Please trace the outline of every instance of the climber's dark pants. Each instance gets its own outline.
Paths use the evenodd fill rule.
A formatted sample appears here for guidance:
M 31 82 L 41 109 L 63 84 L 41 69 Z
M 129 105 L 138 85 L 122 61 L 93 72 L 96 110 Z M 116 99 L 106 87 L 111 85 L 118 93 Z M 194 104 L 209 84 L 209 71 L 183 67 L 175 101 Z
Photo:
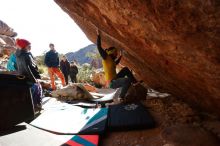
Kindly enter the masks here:
M 123 68 L 122 68 L 116 76 L 116 78 L 122 78 L 127 76 L 131 81 L 132 83 L 136 83 L 137 81 L 134 77 L 131 71 L 126 67 L 125 67 Z
M 131 83 L 135 83 L 137 82 L 132 73 L 127 67 L 125 67 L 116 75 L 116 79 L 113 79 L 110 84 L 110 88 L 117 89 L 115 88 L 120 88 L 120 87 L 122 88 L 120 96 L 120 98 L 124 98 L 131 84 Z

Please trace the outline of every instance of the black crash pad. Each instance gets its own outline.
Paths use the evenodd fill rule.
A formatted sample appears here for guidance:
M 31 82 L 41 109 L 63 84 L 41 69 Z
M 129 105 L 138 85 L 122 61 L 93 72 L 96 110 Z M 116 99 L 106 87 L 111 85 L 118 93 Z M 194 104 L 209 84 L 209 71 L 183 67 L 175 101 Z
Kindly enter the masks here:
M 152 116 L 150 114 L 145 106 L 140 103 L 132 103 L 128 104 L 123 104 L 113 105 L 109 106 L 108 123 L 108 129 L 111 130 L 131 130 L 149 128 L 153 128 L 155 125 L 155 123 Z

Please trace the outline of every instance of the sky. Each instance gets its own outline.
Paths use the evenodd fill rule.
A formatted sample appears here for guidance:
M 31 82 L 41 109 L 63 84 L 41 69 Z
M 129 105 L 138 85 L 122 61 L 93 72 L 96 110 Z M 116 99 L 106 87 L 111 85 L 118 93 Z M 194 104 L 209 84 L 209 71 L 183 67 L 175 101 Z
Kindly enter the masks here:
M 88 45 L 92 44 L 74 21 L 74 20 L 69 17 L 67 13 L 66 13 L 52 0 L 0 0 L 0 19 L 4 22 L 10 27 L 14 29 L 18 34 L 16 38 L 22 38 L 26 39 L 31 42 L 31 47 L 32 47 L 31 51 L 34 56 L 40 55 L 44 52 L 49 50 L 49 43 L 54 43 L 56 50 L 60 53 L 64 54 L 70 52 L 74 52 Z

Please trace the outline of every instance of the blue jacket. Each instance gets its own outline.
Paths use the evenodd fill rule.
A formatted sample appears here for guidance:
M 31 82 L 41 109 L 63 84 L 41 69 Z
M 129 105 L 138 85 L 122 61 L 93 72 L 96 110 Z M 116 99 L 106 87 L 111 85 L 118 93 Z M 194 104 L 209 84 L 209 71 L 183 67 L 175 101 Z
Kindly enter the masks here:
M 59 58 L 58 54 L 55 50 L 51 50 L 47 52 L 45 56 L 44 62 L 47 67 L 58 67 L 59 65 Z
M 10 71 L 16 71 L 17 70 L 16 57 L 14 53 L 12 53 L 9 58 L 7 65 L 7 70 Z

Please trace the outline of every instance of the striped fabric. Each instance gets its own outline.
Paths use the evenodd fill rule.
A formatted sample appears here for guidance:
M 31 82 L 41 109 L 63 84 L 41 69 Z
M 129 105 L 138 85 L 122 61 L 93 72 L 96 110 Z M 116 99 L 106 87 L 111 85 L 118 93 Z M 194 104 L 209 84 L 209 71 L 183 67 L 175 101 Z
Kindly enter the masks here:
M 99 139 L 99 135 L 76 135 L 74 136 L 69 140 L 65 143 L 60 146 L 97 146 L 98 144 Z

